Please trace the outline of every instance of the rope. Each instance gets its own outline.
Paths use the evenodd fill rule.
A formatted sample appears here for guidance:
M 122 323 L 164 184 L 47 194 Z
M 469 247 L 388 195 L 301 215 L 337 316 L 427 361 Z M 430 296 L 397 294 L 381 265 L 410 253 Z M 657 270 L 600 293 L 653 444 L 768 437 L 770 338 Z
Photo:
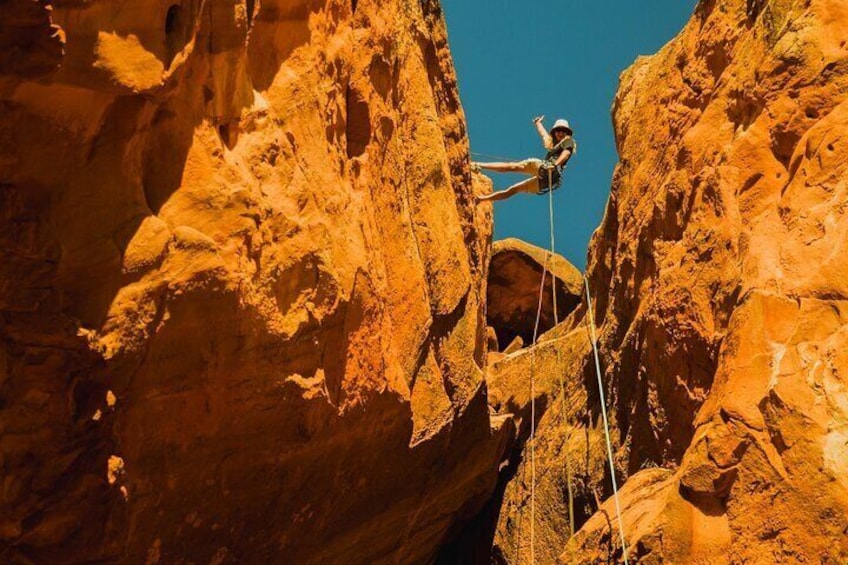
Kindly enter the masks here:
M 474 152 L 470 152 L 470 154 L 477 156 L 497 159 L 502 161 L 513 162 L 517 160 L 509 157 L 502 156 L 483 153 Z
M 516 531 L 514 538 L 514 543 L 516 559 L 515 558 L 516 563 L 520 563 L 521 551 L 521 542 L 522 538 L 521 536 L 523 513 L 524 507 L 522 501 L 517 501 L 518 511 L 518 517 Z M 519 475 L 522 483 L 526 480 L 526 462 L 523 458 L 519 465 L 518 475 Z
M 548 168 L 547 172 L 548 176 L 549 212 L 550 240 L 550 253 L 552 264 L 554 259 L 555 247 L 554 220 L 553 205 L 552 174 L 552 169 Z M 558 314 L 556 308 L 555 278 L 552 272 L 552 287 L 553 295 L 554 317 L 556 322 Z
M 549 219 L 550 235 L 550 251 L 545 260 L 540 285 L 538 302 L 531 349 L 531 363 L 530 372 L 531 390 L 530 395 L 531 407 L 530 456 L 531 478 L 530 553 L 530 563 L 535 565 L 535 488 L 536 480 L 535 457 L 535 346 L 537 342 L 542 309 L 545 281 L 548 270 L 548 262 L 551 262 L 551 281 L 553 308 L 554 326 L 558 325 L 558 316 L 556 298 L 556 278 L 552 272 L 555 250 L 554 216 L 553 211 L 553 192 L 550 188 L 552 183 L 552 170 L 548 168 Z M 571 489 L 570 473 L 566 461 L 566 470 L 568 485 L 570 509 L 570 529 L 573 536 L 573 501 Z M 560 373 L 559 378 L 561 393 L 563 418 L 565 415 L 564 384 Z M 559 353 L 557 349 L 557 359 L 559 359 Z
M 535 486 L 536 480 L 535 457 L 535 348 L 538 338 L 544 289 L 548 268 L 548 262 L 551 261 L 551 280 L 554 326 L 558 325 L 558 315 L 556 299 L 556 278 L 552 272 L 555 253 L 555 240 L 552 181 L 552 170 L 548 169 L 550 249 L 543 266 L 531 351 L 531 366 L 530 370 L 531 400 L 530 458 L 531 476 L 530 558 L 530 564 L 535 564 Z M 606 405 L 595 332 L 594 313 L 588 279 L 584 276 L 590 332 L 597 376 L 608 457 L 623 556 L 625 565 L 629 565 L 628 555 L 619 499 Z M 573 497 L 570 472 L 568 464 L 566 443 L 565 449 L 566 457 L 564 463 L 569 501 L 569 523 L 570 535 L 574 536 L 574 520 Z M 559 378 L 562 416 L 564 422 L 566 417 L 565 404 L 565 392 L 562 374 L 558 373 Z M 559 362 L 559 349 L 556 356 Z
M 629 565 L 623 523 L 619 501 L 612 449 L 611 444 L 609 426 L 606 409 L 604 390 L 601 374 L 599 357 L 595 333 L 594 314 L 588 280 L 585 275 L 583 276 L 587 300 L 588 316 L 597 377 L 599 389 L 600 399 L 610 470 L 620 535 L 624 561 L 625 565 Z
M 535 462 L 535 346 L 537 341 L 540 322 L 545 282 L 548 269 L 548 261 L 553 262 L 554 245 L 553 210 L 552 191 L 549 190 L 549 217 L 551 244 L 551 250 L 543 265 L 543 271 L 540 284 L 539 295 L 531 349 L 531 368 L 530 372 L 531 390 L 531 422 L 530 443 L 531 475 L 531 506 L 530 529 L 530 563 L 535 565 L 535 485 L 536 481 Z M 555 301 L 555 278 L 551 270 L 551 275 L 554 300 Z M 554 303 L 554 313 L 555 321 L 557 316 L 555 302 Z M 548 172 L 550 186 L 551 171 Z
M 552 170 L 548 169 L 549 218 L 550 236 L 550 251 L 544 263 L 539 292 L 539 296 L 531 346 L 530 379 L 531 418 L 530 429 L 531 505 L 530 528 L 530 564 L 535 565 L 535 485 L 536 481 L 535 452 L 535 352 L 540 322 L 545 281 L 548 270 L 548 260 L 553 265 L 555 253 L 555 241 L 552 180 Z M 583 276 L 587 302 L 587 311 L 600 398 L 607 450 L 624 563 L 629 565 L 628 555 L 618 492 L 603 383 L 601 374 L 594 320 L 594 313 L 588 279 Z M 570 535 L 574 536 L 574 518 L 573 495 L 567 452 L 567 440 L 564 450 L 566 454 L 564 463 L 569 501 L 569 523 Z M 556 297 L 556 279 L 551 268 L 551 280 L 554 326 L 558 325 L 558 315 Z M 559 375 L 561 410 L 564 423 L 566 418 L 565 393 L 563 378 L 560 371 Z M 518 531 L 518 553 L 520 558 L 520 541 L 521 513 L 519 509 Z M 559 350 L 556 348 L 558 364 L 559 369 Z
M 566 438 L 564 449 L 565 456 L 563 461 L 568 497 L 569 521 L 569 531 L 570 537 L 574 537 L 574 500 L 572 486 L 572 482 L 568 458 L 568 442 Z M 555 255 L 554 212 L 553 199 L 553 191 L 550 187 L 552 183 L 552 172 L 549 168 L 548 173 L 549 199 L 549 216 L 552 268 Z M 560 388 L 561 412 L 563 426 L 567 425 L 566 416 L 566 408 L 564 382 L 561 367 L 560 349 L 555 348 L 557 359 L 557 371 Z M 556 279 L 552 271 L 551 282 L 551 286 L 553 306 L 554 323 L 554 327 L 559 325 L 558 314 L 556 284 Z
M 530 435 L 531 473 L 531 508 L 530 531 L 530 564 L 535 564 L 535 546 L 534 542 L 535 526 L 535 484 L 536 480 L 535 467 L 535 345 L 537 341 L 542 305 L 544 287 L 547 270 L 548 259 L 546 258 L 541 279 L 538 304 L 531 348 L 531 365 L 530 370 L 531 392 L 531 431 Z

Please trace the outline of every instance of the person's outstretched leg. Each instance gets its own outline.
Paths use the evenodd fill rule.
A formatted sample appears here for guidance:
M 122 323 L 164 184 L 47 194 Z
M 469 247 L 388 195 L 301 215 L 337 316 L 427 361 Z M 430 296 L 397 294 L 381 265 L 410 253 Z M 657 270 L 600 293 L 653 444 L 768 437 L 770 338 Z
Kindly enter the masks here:
M 520 192 L 535 194 L 539 192 L 539 186 L 538 179 L 533 177 L 515 184 L 504 190 L 492 193 L 487 195 L 477 196 L 478 201 L 497 201 L 504 200 Z
M 513 173 L 525 172 L 525 164 L 522 162 L 475 162 L 472 164 L 481 169 L 485 169 L 497 172 L 515 172 Z

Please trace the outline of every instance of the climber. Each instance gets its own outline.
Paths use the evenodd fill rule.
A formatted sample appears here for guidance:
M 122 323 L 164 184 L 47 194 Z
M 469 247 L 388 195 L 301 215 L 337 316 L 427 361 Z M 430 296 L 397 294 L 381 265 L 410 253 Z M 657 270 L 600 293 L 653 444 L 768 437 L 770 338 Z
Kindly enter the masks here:
M 546 131 L 543 125 L 544 116 L 538 116 L 532 120 L 547 152 L 546 159 L 531 158 L 518 162 L 471 163 L 475 170 L 484 169 L 500 172 L 522 173 L 532 176 L 515 184 L 504 190 L 481 196 L 477 196 L 478 201 L 496 201 L 506 199 L 520 192 L 535 194 L 545 194 L 550 190 L 558 188 L 561 183 L 562 172 L 567 162 L 576 151 L 577 147 L 573 137 L 573 132 L 567 120 L 563 119 L 557 119 L 550 131 Z

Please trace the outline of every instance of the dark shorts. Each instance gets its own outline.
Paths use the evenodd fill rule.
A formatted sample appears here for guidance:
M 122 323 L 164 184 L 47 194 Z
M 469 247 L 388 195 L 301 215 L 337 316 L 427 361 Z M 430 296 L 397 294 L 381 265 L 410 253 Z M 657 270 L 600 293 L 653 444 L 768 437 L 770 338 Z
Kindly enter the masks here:
M 560 187 L 562 180 L 562 175 L 560 169 L 555 168 L 551 169 L 540 168 L 537 174 L 539 182 L 539 194 L 544 194 L 551 190 L 555 190 Z

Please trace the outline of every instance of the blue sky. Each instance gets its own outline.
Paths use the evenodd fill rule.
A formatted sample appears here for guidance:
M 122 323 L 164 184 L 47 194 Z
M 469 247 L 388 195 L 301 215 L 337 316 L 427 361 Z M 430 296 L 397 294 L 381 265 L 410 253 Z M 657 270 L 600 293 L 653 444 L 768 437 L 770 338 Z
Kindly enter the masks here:
M 620 73 L 640 55 L 653 54 L 680 31 L 692 13 L 697 0 L 524 0 L 442 0 L 462 101 L 468 123 L 471 146 L 472 159 L 480 161 L 498 160 L 494 156 L 519 160 L 530 156 L 541 157 L 545 154 L 530 121 L 534 115 L 545 114 L 548 128 L 558 116 L 570 119 L 579 150 L 569 163 L 562 187 L 554 193 L 556 250 L 579 268 L 584 268 L 588 241 L 601 220 L 609 192 L 613 168 L 617 161 L 610 112 Z M 549 243 L 547 196 L 517 195 L 506 201 L 495 203 L 495 240 L 514 236 L 548 249 Z M 505 188 L 523 177 L 491 173 L 496 189 Z

